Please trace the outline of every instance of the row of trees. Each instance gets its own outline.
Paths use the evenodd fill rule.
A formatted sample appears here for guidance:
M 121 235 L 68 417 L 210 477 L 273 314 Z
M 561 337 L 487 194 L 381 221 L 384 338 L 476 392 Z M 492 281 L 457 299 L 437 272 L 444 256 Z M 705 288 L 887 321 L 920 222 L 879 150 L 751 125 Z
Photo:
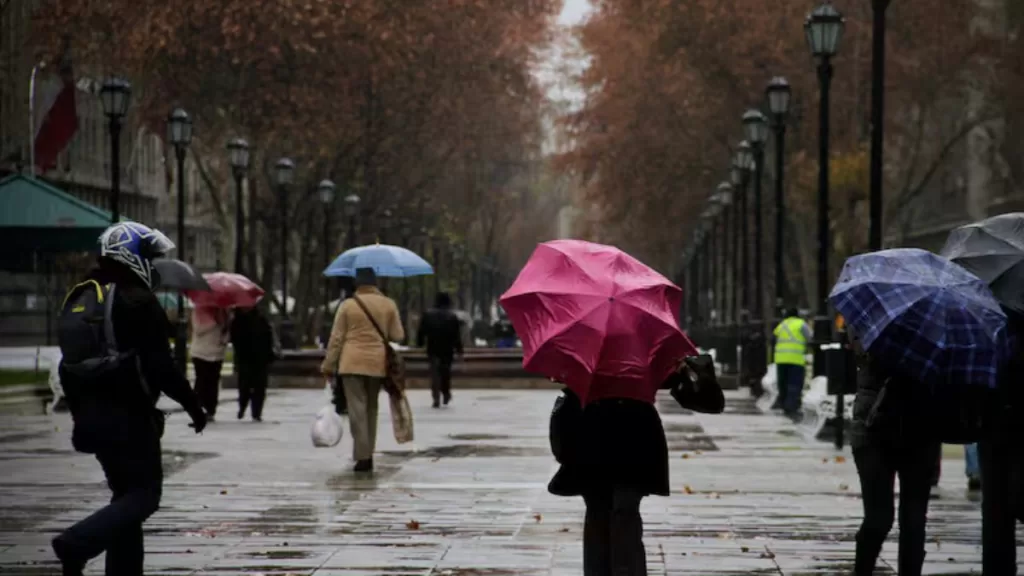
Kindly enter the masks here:
M 583 109 L 562 119 L 574 149 L 560 158 L 561 166 L 582 178 L 584 201 L 593 207 L 582 232 L 623 245 L 669 272 L 678 263 L 679 253 L 715 185 L 725 179 L 732 148 L 741 138 L 740 117 L 745 108 L 762 105 L 765 87 L 771 76 L 786 75 L 793 87 L 794 98 L 787 139 L 787 213 L 791 293 L 811 302 L 816 256 L 817 82 L 802 30 L 805 15 L 815 4 L 806 0 L 600 0 L 592 17 L 579 28 L 577 37 L 591 64 L 578 79 L 587 94 Z M 894 0 L 889 10 L 885 184 L 887 233 L 898 236 L 941 192 L 964 186 L 955 179 L 967 160 L 1013 165 L 989 187 L 1020 187 L 1023 164 L 1019 141 L 996 133 L 1020 127 L 1022 82 L 1019 2 L 982 3 L 971 0 L 946 0 L 940 12 L 927 3 Z M 867 199 L 871 38 L 871 2 L 844 2 L 840 7 L 847 20 L 832 91 L 832 215 L 836 268 L 842 264 L 844 255 L 867 247 Z M 966 137 L 979 134 L 1001 144 L 989 157 L 966 159 Z M 765 179 L 774 179 L 770 148 Z M 771 210 L 770 194 L 764 205 Z
M 548 233 L 536 223 L 555 220 L 540 196 L 549 177 L 541 149 L 546 100 L 531 71 L 550 35 L 550 23 L 561 4 L 555 0 L 300 0 L 248 1 L 50 0 L 41 3 L 34 23 L 41 51 L 52 50 L 69 34 L 77 70 L 128 76 L 139 95 L 134 104 L 145 123 L 160 134 L 168 110 L 180 105 L 193 115 L 197 134 L 190 153 L 200 171 L 213 216 L 228 236 L 233 224 L 233 188 L 223 146 L 233 136 L 247 137 L 254 150 L 248 185 L 258 226 L 250 241 L 249 266 L 264 286 L 274 286 L 279 264 L 274 235 L 284 217 L 291 231 L 290 277 L 298 315 L 319 302 L 320 227 L 324 217 L 338 221 L 328 251 L 340 250 L 345 231 L 340 200 L 327 210 L 316 203 L 316 186 L 323 177 L 338 183 L 339 198 L 354 192 L 360 196 L 359 241 L 376 241 L 380 219 L 388 209 L 396 225 L 389 239 L 395 243 L 406 226 L 415 238 L 425 232 L 459 247 L 470 259 L 492 258 L 501 269 L 514 269 L 523 255 L 523 246 Z M 279 211 L 273 184 L 273 163 L 284 155 L 296 161 L 296 179 L 286 213 Z

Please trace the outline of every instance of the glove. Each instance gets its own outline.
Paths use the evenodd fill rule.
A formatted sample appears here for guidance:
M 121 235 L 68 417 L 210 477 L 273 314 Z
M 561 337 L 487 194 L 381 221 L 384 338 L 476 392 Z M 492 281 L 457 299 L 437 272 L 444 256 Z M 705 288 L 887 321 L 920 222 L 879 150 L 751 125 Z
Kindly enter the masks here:
M 197 434 L 200 434 L 205 428 L 207 424 L 207 417 L 203 411 L 198 411 L 197 413 L 191 414 L 192 422 L 188 425 L 193 428 Z

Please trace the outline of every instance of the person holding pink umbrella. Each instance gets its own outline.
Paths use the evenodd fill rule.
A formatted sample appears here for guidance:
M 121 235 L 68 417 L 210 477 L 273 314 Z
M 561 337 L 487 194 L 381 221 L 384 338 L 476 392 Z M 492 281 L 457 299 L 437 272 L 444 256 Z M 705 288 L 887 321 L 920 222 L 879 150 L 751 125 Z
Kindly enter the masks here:
M 564 239 L 539 245 L 501 302 L 523 344 L 524 368 L 565 385 L 564 395 L 556 401 L 551 430 L 552 449 L 561 467 L 548 486 L 554 495 L 582 496 L 586 504 L 583 571 L 586 576 L 621 575 L 647 575 L 643 537 L 643 525 L 639 510 L 642 498 L 650 495 L 669 496 L 668 452 L 664 429 L 653 401 L 659 389 L 682 384 L 684 359 L 698 355 L 696 348 L 679 327 L 675 313 L 680 307 L 682 291 L 657 272 L 614 247 Z

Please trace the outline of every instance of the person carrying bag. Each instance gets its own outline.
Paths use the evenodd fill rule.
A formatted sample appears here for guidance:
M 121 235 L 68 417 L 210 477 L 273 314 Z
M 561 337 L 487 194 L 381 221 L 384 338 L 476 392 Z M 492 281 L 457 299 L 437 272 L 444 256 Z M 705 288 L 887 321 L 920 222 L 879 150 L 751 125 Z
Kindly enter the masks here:
M 324 375 L 331 378 L 340 374 L 348 407 L 349 423 L 353 440 L 353 457 L 356 462 L 355 471 L 360 472 L 372 471 L 376 440 L 379 393 L 382 387 L 388 392 L 392 410 L 392 418 L 397 440 L 402 443 L 412 441 L 412 416 L 405 395 L 404 365 L 401 358 L 388 343 L 402 340 L 405 336 L 397 305 L 376 287 L 376 275 L 372 269 L 357 269 L 356 274 L 356 291 L 352 298 L 346 299 L 338 308 L 321 370 Z

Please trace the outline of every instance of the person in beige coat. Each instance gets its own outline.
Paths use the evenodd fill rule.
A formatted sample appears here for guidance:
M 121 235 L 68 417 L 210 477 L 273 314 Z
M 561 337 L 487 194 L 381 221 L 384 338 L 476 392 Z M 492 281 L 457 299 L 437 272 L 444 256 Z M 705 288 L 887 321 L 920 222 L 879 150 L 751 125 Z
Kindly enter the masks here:
M 400 342 L 405 336 L 398 308 L 393 300 L 384 295 L 376 286 L 376 277 L 373 269 L 359 269 L 356 273 L 356 291 L 353 297 L 344 301 L 337 310 L 321 372 L 332 379 L 335 374 L 340 374 L 348 406 L 350 426 L 354 444 L 353 457 L 356 462 L 355 472 L 372 472 L 378 422 L 378 398 L 387 370 L 385 343 L 368 315 L 367 310 L 389 341 Z

